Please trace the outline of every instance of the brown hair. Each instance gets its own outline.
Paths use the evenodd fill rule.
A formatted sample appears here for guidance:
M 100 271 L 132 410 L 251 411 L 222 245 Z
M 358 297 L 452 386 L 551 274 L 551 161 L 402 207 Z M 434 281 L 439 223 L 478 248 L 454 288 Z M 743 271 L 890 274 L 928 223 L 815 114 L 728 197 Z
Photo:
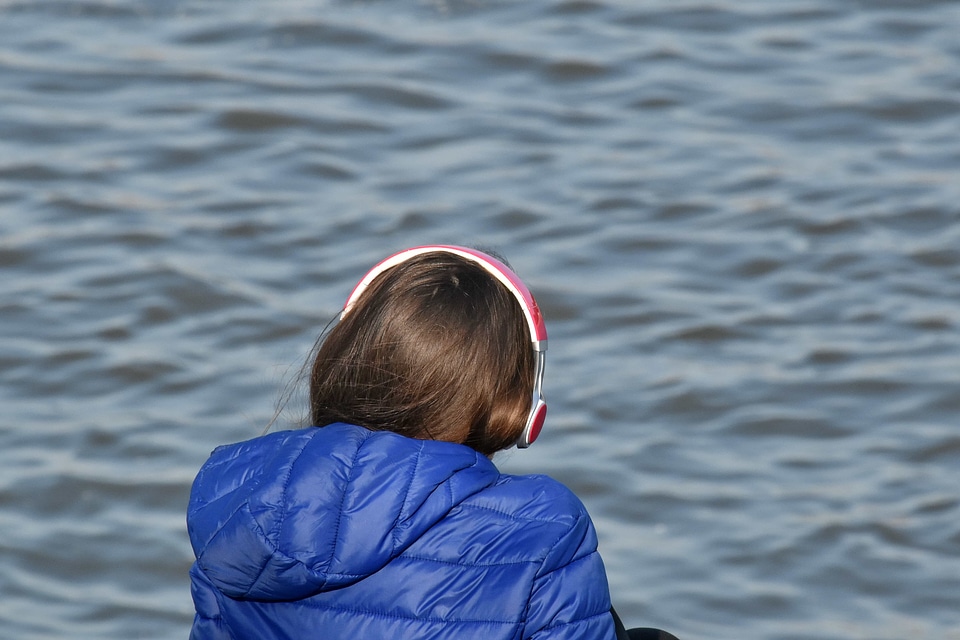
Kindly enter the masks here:
M 389 430 L 412 438 L 441 440 L 466 444 L 487 456 L 512 445 L 522 432 L 531 404 L 534 368 L 531 339 L 520 304 L 504 285 L 478 265 L 462 257 L 440 251 L 419 255 L 384 272 L 362 293 L 348 314 L 330 331 L 318 349 L 311 373 L 309 397 L 312 423 L 317 426 L 344 421 L 375 430 Z

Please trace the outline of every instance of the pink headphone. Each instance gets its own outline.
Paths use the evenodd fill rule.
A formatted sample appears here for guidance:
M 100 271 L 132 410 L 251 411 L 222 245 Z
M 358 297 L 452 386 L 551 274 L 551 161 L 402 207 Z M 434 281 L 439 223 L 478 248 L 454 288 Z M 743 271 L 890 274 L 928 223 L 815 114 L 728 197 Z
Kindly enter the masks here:
M 445 245 L 428 245 L 408 249 L 397 253 L 385 259 L 376 265 L 362 278 L 348 298 L 341 313 L 341 320 L 348 313 L 362 293 L 376 277 L 385 271 L 405 261 L 422 254 L 432 252 L 442 252 L 457 255 L 477 264 L 503 284 L 519 302 L 529 328 L 536 363 L 533 395 L 531 409 L 523 431 L 516 444 L 518 448 L 526 448 L 535 441 L 543 427 L 547 408 L 542 395 L 542 384 L 547 346 L 547 333 L 541 312 L 531 293 L 515 273 L 500 261 L 478 250 L 459 246 Z

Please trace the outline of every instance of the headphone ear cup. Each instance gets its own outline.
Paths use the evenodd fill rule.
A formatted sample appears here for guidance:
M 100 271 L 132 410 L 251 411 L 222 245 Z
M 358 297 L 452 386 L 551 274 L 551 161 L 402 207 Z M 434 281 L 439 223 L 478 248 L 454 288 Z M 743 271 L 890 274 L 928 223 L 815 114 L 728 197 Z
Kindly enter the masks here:
M 538 398 L 536 406 L 531 413 L 522 435 L 517 444 L 518 448 L 527 448 L 537 439 L 543 427 L 547 412 L 547 405 L 543 400 Z

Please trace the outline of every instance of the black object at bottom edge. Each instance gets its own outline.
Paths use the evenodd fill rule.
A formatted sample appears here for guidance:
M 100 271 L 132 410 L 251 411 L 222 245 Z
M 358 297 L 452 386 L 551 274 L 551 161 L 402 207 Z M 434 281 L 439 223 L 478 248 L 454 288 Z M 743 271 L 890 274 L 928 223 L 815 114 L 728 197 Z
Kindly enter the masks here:
M 663 630 L 654 628 L 638 628 L 626 629 L 622 621 L 614 609 L 611 607 L 611 613 L 614 618 L 617 634 L 617 640 L 679 640 L 677 637 Z

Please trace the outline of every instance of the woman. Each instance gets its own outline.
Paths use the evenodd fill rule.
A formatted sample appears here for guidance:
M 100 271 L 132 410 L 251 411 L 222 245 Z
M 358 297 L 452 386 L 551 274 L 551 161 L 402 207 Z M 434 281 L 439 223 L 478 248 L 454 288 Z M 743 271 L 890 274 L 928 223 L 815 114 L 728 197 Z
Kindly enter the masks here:
M 546 476 L 501 474 L 489 458 L 510 446 L 528 447 L 538 436 L 547 409 L 540 395 L 547 335 L 535 300 L 517 276 L 498 259 L 473 249 L 437 245 L 406 250 L 383 261 L 362 279 L 347 301 L 340 321 L 318 346 L 310 381 L 311 428 L 275 433 L 215 450 L 193 483 L 187 524 L 196 559 L 190 573 L 196 613 L 191 639 L 248 638 L 554 640 L 613 640 L 616 636 L 607 583 L 592 522 L 580 501 L 562 485 Z

